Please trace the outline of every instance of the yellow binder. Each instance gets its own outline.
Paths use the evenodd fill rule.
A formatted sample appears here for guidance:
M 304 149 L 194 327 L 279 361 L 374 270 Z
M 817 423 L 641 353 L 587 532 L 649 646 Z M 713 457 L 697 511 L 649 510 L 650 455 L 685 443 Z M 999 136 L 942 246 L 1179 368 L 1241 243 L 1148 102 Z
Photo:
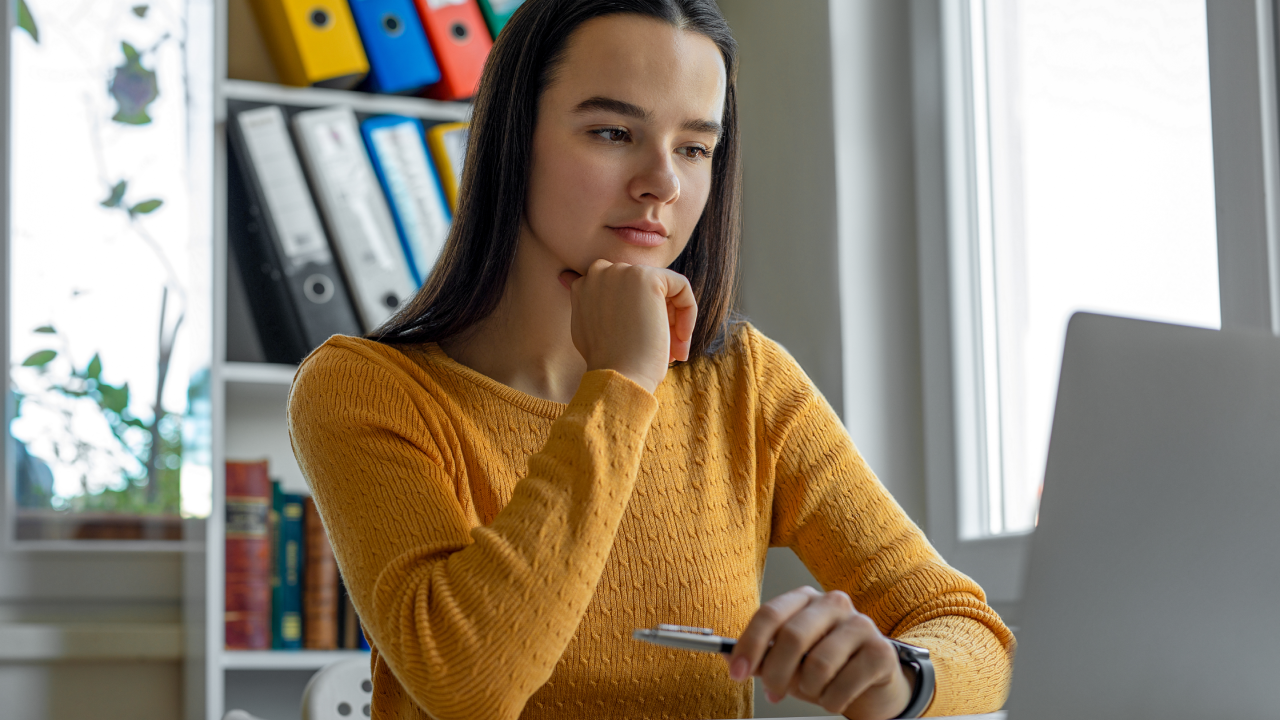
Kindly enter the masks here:
M 346 0 L 252 0 L 252 4 L 279 75 L 286 84 L 298 86 L 318 86 L 344 89 L 354 87 L 368 72 L 369 66 Z
M 427 129 L 428 145 L 451 211 L 456 212 L 458 192 L 463 169 L 468 138 L 468 123 L 439 123 Z

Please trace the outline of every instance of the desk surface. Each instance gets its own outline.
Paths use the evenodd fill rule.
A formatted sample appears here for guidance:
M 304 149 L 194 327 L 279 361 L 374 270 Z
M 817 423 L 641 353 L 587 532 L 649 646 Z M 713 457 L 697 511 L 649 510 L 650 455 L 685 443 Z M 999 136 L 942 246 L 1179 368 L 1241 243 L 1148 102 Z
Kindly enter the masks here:
M 952 716 L 950 720 L 1005 720 L 1006 715 L 1004 711 L 1001 711 L 993 713 L 980 715 L 960 716 Z M 825 716 L 823 717 L 791 718 L 779 718 L 775 720 L 846 720 L 839 716 Z

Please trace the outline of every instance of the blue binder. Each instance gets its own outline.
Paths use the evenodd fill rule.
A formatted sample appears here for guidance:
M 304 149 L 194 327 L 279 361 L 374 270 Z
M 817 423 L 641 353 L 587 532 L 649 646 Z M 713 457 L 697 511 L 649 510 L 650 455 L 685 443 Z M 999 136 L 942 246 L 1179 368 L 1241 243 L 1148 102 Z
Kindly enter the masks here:
M 403 249 L 415 280 L 420 286 L 429 275 L 449 233 L 451 216 L 434 164 L 430 162 L 421 123 L 409 117 L 388 115 L 367 119 L 361 123 L 361 131 L 380 182 L 389 202 Z
M 441 74 L 412 0 L 350 0 L 350 7 L 371 68 L 367 81 L 369 89 L 376 92 L 395 93 L 415 90 L 440 81 Z

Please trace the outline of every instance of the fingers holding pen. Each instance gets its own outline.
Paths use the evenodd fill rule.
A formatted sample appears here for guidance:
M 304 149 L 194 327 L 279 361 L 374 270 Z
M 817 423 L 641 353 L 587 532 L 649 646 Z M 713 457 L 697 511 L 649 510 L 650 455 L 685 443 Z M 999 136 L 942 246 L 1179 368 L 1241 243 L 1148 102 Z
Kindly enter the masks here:
M 915 676 L 908 677 L 891 642 L 883 636 L 871 618 L 857 611 L 849 595 L 838 590 L 824 593 L 808 586 L 778 596 L 761 606 L 738 640 L 733 652 L 728 657 L 731 678 L 741 681 L 752 675 L 759 676 L 769 700 L 775 702 L 788 695 L 817 704 L 830 711 L 865 720 L 881 720 L 898 715 L 909 702 Z

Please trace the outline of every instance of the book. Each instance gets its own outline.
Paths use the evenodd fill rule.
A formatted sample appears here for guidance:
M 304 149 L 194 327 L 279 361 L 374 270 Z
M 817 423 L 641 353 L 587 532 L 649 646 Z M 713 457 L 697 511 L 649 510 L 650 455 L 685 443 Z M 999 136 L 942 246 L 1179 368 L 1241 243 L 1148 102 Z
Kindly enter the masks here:
M 441 100 L 459 100 L 469 98 L 476 94 L 486 58 L 493 44 L 481 12 L 475 0 L 414 0 L 421 21 L 441 71 L 441 80 L 427 88 L 426 96 Z
M 525 0 L 478 0 L 479 5 L 492 36 L 496 39 L 498 35 L 516 9 L 522 4 Z
M 271 590 L 270 645 L 272 649 L 278 649 L 280 641 L 280 629 L 277 616 L 279 604 L 277 599 L 280 587 L 280 567 L 278 550 L 280 539 L 280 516 L 278 503 L 279 491 L 279 484 L 277 480 L 271 479 L 272 501 L 269 507 L 268 516 L 268 535 L 269 581 Z
M 437 123 L 427 130 L 428 144 L 451 210 L 456 213 L 458 197 L 469 136 L 468 123 Z
M 451 223 L 451 217 L 443 188 L 429 158 L 422 124 L 414 118 L 388 115 L 365 119 L 360 126 L 376 172 L 387 197 L 403 252 L 406 257 L 415 282 L 421 286 L 429 275 L 447 239 Z
M 354 111 L 348 107 L 332 107 L 297 113 L 292 120 L 300 151 L 326 224 L 331 245 L 340 263 L 359 317 L 367 332 L 382 324 L 415 291 L 415 284 L 399 242 L 394 221 L 364 145 Z
M 228 135 L 233 152 L 228 153 L 228 240 L 232 247 L 267 361 L 297 364 L 309 352 L 335 334 L 357 335 L 361 332 L 346 285 L 337 268 L 288 131 L 283 110 L 277 106 L 253 107 L 229 103 Z
M 358 84 L 370 69 L 350 8 L 345 0 L 253 0 L 251 4 L 278 74 L 285 84 L 297 86 L 314 86 L 348 89 Z
M 416 90 L 439 81 L 441 74 L 414 6 L 412 0 L 353 0 L 350 7 L 370 65 L 370 72 L 366 79 L 367 89 L 374 92 L 397 93 Z
M 269 541 L 269 509 L 273 498 L 266 460 L 253 462 L 226 461 L 225 470 L 225 603 L 224 608 L 225 642 L 227 649 L 268 649 L 271 644 L 270 622 L 271 608 L 271 567 Z
M 332 650 L 338 647 L 337 621 L 338 617 L 338 568 L 319 514 L 312 498 L 305 498 L 303 504 L 305 545 L 302 604 L 303 608 L 303 645 L 306 649 L 323 650 Z
M 284 492 L 278 482 L 273 481 L 273 515 L 277 517 L 275 534 L 277 541 L 273 549 L 277 571 L 273 580 L 272 617 L 272 649 L 293 650 L 302 648 L 302 587 L 303 499 L 301 495 Z

